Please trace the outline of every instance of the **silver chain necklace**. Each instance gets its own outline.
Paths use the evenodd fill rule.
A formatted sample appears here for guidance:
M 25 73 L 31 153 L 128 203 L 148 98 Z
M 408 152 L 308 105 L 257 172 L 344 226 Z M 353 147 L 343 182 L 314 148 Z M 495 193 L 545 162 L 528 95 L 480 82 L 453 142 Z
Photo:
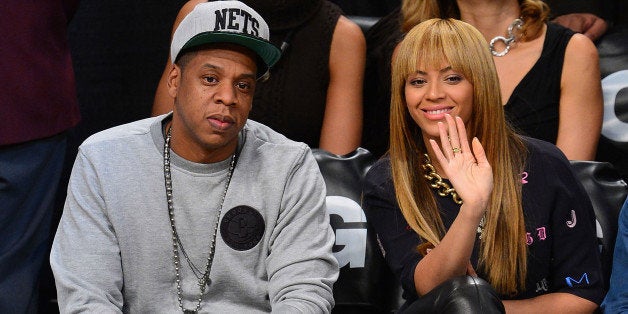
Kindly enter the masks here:
M 517 18 L 509 25 L 508 30 L 508 38 L 501 36 L 497 36 L 492 39 L 489 44 L 490 51 L 494 56 L 501 57 L 507 54 L 511 48 L 511 44 L 516 41 L 516 34 L 514 33 L 515 29 L 520 30 L 523 25 L 523 21 L 519 18 Z M 505 45 L 505 49 L 499 52 L 495 50 L 495 43 L 500 40 Z
M 175 221 L 172 191 L 172 179 L 170 167 L 170 145 L 172 129 L 171 126 L 168 130 L 166 138 L 164 142 L 164 173 L 166 193 L 168 209 L 172 232 L 173 250 L 173 256 L 175 271 L 178 303 L 183 313 L 198 313 L 201 307 L 202 298 L 206 288 L 210 283 L 209 277 L 215 251 L 215 246 L 221 213 L 229 186 L 235 167 L 236 153 L 232 155 L 228 174 L 224 191 L 222 195 L 211 242 L 210 241 L 208 256 L 205 267 L 205 270 L 202 274 L 189 258 L 184 249 L 175 226 Z M 200 291 L 195 310 L 186 309 L 183 305 L 182 298 L 181 277 L 179 269 L 180 265 L 179 250 L 182 252 L 190 267 L 197 278 Z

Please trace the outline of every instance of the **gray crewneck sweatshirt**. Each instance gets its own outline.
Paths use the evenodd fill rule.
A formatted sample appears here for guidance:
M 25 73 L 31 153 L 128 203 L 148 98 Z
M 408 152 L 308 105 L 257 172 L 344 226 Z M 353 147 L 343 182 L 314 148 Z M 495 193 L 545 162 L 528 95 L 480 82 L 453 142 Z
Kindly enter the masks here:
M 169 117 L 165 115 L 135 122 L 106 130 L 90 137 L 81 145 L 72 171 L 63 215 L 56 234 L 51 255 L 51 263 L 57 286 L 59 305 L 62 313 L 86 312 L 101 313 L 176 313 L 181 311 L 177 299 L 172 234 L 167 210 L 163 168 L 163 142 L 162 121 Z M 241 133 L 238 160 L 224 203 L 216 236 L 216 248 L 210 275 L 211 282 L 202 298 L 201 313 L 327 313 L 333 308 L 332 286 L 338 275 L 338 265 L 332 254 L 333 236 L 325 209 L 325 191 L 324 182 L 309 148 L 304 144 L 291 141 L 263 125 L 249 120 Z M 205 266 L 229 166 L 230 159 L 212 164 L 196 164 L 171 153 L 175 224 L 185 251 L 192 263 L 202 272 Z M 194 310 L 199 295 L 198 280 L 180 251 L 183 305 Z

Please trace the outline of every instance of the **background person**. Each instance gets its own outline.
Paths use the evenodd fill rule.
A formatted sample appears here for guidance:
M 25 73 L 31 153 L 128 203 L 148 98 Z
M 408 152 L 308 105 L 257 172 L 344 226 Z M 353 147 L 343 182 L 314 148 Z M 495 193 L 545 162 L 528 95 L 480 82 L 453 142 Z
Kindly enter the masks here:
M 628 286 L 625 284 L 628 277 L 628 199 L 626 199 L 620 211 L 618 226 L 618 231 L 613 256 L 613 263 L 609 290 L 601 306 L 603 313 L 624 313 L 628 311 Z
M 494 59 L 500 80 L 502 100 L 508 121 L 515 129 L 523 134 L 556 144 L 570 160 L 594 160 L 602 124 L 603 102 L 601 90 L 599 62 L 596 48 L 588 38 L 552 23 L 546 23 L 549 12 L 547 6 L 541 0 L 502 0 L 498 1 L 472 0 L 444 1 L 429 0 L 425 1 L 404 1 L 399 16 L 382 19 L 381 24 L 373 26 L 369 35 L 369 48 L 367 76 L 379 78 L 365 81 L 365 147 L 380 154 L 385 151 L 387 142 L 381 119 L 387 117 L 389 95 L 390 59 L 399 37 L 421 21 L 436 17 L 448 17 L 460 19 L 469 23 L 481 31 L 487 44 L 494 41 Z M 515 40 L 506 45 L 506 39 L 511 37 Z M 520 17 L 521 27 L 515 22 Z
M 38 282 L 42 266 L 50 249 L 52 215 L 55 209 L 55 198 L 62 176 L 67 144 L 67 131 L 76 125 L 80 119 L 75 86 L 75 81 L 67 34 L 68 25 L 78 6 L 78 0 L 54 0 L 45 2 L 3 1 L 0 5 L 2 41 L 0 51 L 3 73 L 0 78 L 0 110 L 3 120 L 0 128 L 0 313 L 36 313 L 38 309 Z
M 612 11 L 614 0 L 603 0 L 599 1 L 581 0 L 547 0 L 546 2 L 551 8 L 553 17 L 553 21 L 576 32 L 581 33 L 595 41 L 605 34 L 613 20 L 607 21 L 608 17 Z M 347 15 L 354 16 L 359 16 L 380 17 L 385 16 L 398 9 L 401 4 L 401 0 L 330 0 L 339 6 Z

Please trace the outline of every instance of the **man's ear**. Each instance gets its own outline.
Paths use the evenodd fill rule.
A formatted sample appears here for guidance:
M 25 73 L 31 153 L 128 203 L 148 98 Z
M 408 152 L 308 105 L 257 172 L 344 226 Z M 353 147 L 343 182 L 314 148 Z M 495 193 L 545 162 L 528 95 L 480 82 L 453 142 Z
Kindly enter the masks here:
M 178 65 L 174 64 L 173 65 L 168 75 L 167 82 L 169 95 L 173 98 L 176 98 L 178 92 L 178 88 L 180 84 L 181 74 L 181 69 Z

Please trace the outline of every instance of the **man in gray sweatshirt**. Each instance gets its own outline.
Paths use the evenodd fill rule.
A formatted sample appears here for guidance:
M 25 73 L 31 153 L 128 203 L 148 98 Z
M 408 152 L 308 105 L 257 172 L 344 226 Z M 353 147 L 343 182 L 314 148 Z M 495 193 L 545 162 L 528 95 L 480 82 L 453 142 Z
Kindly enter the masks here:
M 168 78 L 169 93 L 175 99 L 172 113 L 108 129 L 92 136 L 81 145 L 71 176 L 63 216 L 56 234 L 50 259 L 56 282 L 61 313 L 126 313 L 328 313 L 333 306 L 332 287 L 338 275 L 338 264 L 332 254 L 333 236 L 325 209 L 325 185 L 310 149 L 305 144 L 293 142 L 263 125 L 247 119 L 251 107 L 256 81 L 279 59 L 280 51 L 268 41 L 268 26 L 258 13 L 238 1 L 216 1 L 198 4 L 181 22 L 173 35 L 171 54 L 174 63 Z

